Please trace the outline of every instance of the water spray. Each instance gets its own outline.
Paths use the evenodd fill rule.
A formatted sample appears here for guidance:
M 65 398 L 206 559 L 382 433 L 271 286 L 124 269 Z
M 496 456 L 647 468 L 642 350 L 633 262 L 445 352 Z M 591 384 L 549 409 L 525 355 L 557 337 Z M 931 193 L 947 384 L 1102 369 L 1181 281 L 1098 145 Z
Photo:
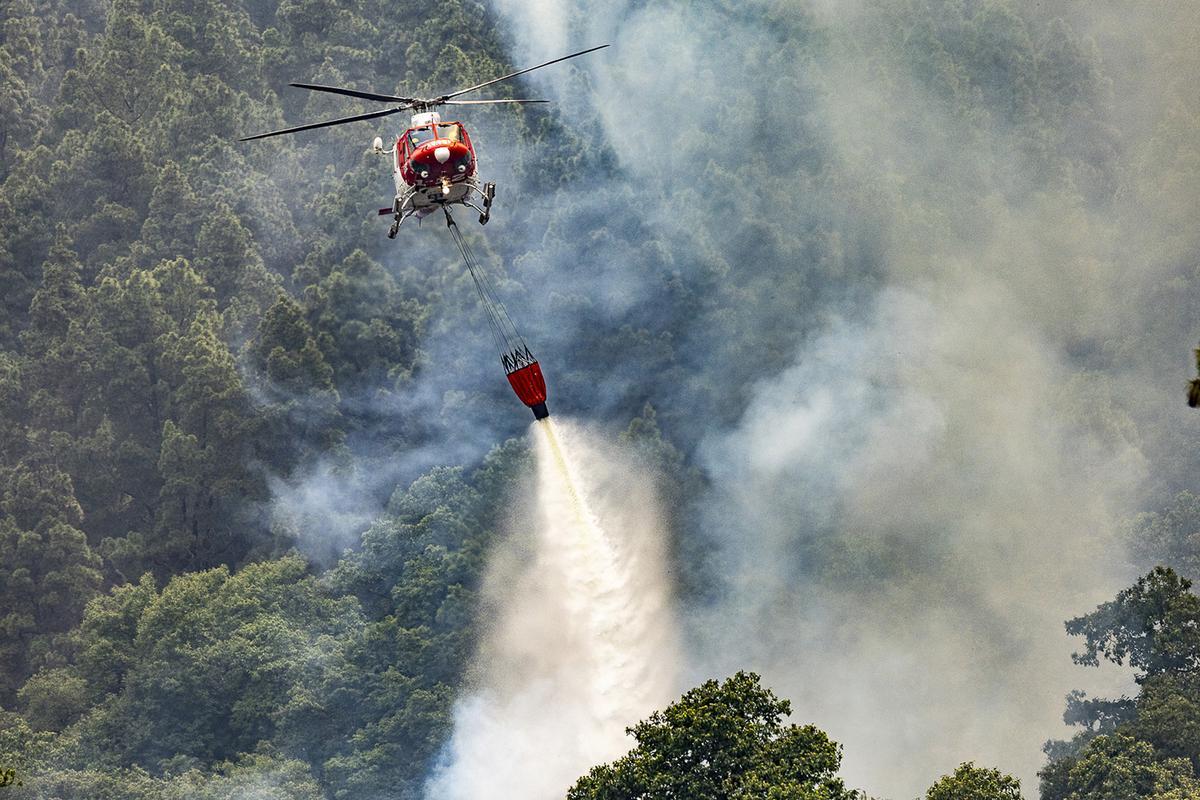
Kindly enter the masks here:
M 424 795 L 430 800 L 561 800 L 569 786 L 591 766 L 619 757 L 633 745 L 624 730 L 669 700 L 678 689 L 679 644 L 665 562 L 665 538 L 650 477 L 625 455 L 595 439 L 573 423 L 543 417 L 530 428 L 537 464 L 533 514 L 523 514 L 513 534 L 495 554 L 485 590 L 497 611 L 475 660 L 474 692 L 458 700 L 455 731 L 442 766 L 432 776 Z

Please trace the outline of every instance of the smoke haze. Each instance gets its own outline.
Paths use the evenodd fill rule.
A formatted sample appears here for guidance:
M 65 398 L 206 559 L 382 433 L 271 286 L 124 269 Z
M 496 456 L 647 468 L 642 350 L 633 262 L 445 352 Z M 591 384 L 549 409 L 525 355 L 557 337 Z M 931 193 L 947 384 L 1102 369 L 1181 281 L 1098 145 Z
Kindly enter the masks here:
M 685 539 L 711 552 L 711 596 L 688 606 L 690 682 L 748 667 L 844 744 L 846 778 L 876 794 L 909 797 L 967 758 L 1015 772 L 1032 791 L 1043 739 L 1065 735 L 1061 699 L 1073 686 L 1120 692 L 1125 676 L 1074 668 L 1061 622 L 1112 596 L 1134 574 L 1115 532 L 1122 517 L 1175 491 L 1193 439 L 1180 397 L 1195 327 L 1183 281 L 1194 276 L 1196 190 L 1194 102 L 1184 88 L 1198 65 L 1163 59 L 1157 43 L 1197 33 L 1197 13 L 1187 6 L 1124 9 L 1013 3 L 907 7 L 887 4 L 750 4 L 522 3 L 494 0 L 515 41 L 514 63 L 530 63 L 605 41 L 615 46 L 565 79 L 546 70 L 530 76 L 578 129 L 596 126 L 620 165 L 579 198 L 544 205 L 549 227 L 570 230 L 580 252 L 529 254 L 573 292 L 608 301 L 601 311 L 635 331 L 670 331 L 669 347 L 696 372 L 664 376 L 638 366 L 643 349 L 595 382 L 606 388 L 588 398 L 602 414 L 643 395 L 655 403 L 673 436 L 694 447 L 712 487 Z M 586 336 L 578 319 L 550 301 L 538 316 L 554 324 L 564 362 Z M 664 319 L 681 285 L 709 297 L 703 315 Z M 716 320 L 742 342 L 767 342 L 766 349 L 731 351 L 710 336 Z M 649 231 L 668 254 L 629 251 L 631 231 Z

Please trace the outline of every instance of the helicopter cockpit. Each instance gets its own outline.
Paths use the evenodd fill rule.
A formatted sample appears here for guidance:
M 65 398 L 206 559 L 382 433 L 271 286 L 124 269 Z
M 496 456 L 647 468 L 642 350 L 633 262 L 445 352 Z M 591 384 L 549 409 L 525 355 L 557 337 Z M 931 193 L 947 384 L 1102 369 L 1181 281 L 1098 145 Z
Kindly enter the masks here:
M 434 125 L 429 125 L 408 130 L 408 139 L 410 147 L 414 149 L 419 146 L 435 139 L 443 139 L 452 142 L 459 142 L 464 140 L 462 126 L 458 123 L 441 123 Z
M 417 147 L 436 138 L 433 130 L 433 126 L 427 126 L 410 130 L 407 135 L 410 147 L 415 149 Z

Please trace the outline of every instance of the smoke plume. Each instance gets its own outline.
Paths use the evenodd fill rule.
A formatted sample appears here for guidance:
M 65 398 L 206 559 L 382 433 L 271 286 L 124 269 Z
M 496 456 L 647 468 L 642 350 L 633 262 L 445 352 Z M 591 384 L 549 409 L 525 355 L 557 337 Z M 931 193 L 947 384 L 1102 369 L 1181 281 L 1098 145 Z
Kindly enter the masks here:
M 1187 297 L 1197 250 L 1195 140 L 1196 101 L 1185 89 L 1200 61 L 1184 42 L 1200 28 L 1194 8 L 1085 10 L 1076 4 L 645 4 L 608 0 L 585 3 L 493 1 L 516 41 L 515 63 L 529 63 L 604 41 L 615 46 L 574 80 L 537 72 L 530 79 L 559 100 L 564 120 L 596 134 L 616 154 L 617 171 L 596 176 L 585 198 L 547 202 L 548 229 L 579 246 L 568 255 L 528 244 L 529 256 L 589 305 L 548 304 L 541 314 L 569 350 L 588 346 L 597 307 L 611 326 L 642 334 L 587 398 L 602 415 L 642 397 L 654 402 L 669 433 L 692 450 L 713 485 L 684 539 L 711 553 L 711 597 L 688 606 L 688 675 L 700 678 L 750 667 L 844 745 L 846 778 L 874 793 L 908 797 L 967 758 L 994 764 L 1035 785 L 1042 740 L 1063 735 L 1062 698 L 1073 686 L 1119 692 L 1124 676 L 1075 669 L 1061 622 L 1112 596 L 1134 573 L 1114 533 L 1121 518 L 1177 489 L 1196 448 L 1180 397 L 1194 328 Z M 656 373 L 651 340 L 692 372 Z M 691 291 L 698 313 L 670 316 Z

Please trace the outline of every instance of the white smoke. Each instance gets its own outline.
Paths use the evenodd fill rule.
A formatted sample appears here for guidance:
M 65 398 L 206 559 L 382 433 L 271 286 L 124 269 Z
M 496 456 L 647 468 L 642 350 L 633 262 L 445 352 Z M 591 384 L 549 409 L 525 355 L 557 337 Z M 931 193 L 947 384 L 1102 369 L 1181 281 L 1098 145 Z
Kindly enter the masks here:
M 1195 144 L 1195 50 L 1176 41 L 1200 30 L 1193 6 L 1159 12 L 1020 2 L 939 7 L 849 3 L 744 4 L 592 2 L 585 4 L 492 0 L 512 31 L 521 64 L 609 40 L 616 46 L 577 68 L 588 77 L 570 84 L 545 70 L 531 76 L 575 124 L 597 115 L 627 181 L 610 199 L 613 214 L 632 201 L 673 249 L 670 264 L 685 285 L 705 286 L 705 264 L 724 239 L 753 245 L 772 236 L 803 242 L 805 225 L 830 233 L 823 263 L 801 250 L 772 261 L 730 251 L 731 280 L 758 276 L 796 304 L 790 321 L 732 308 L 744 346 L 801 341 L 790 365 L 759 381 L 739 421 L 729 429 L 697 413 L 702 462 L 715 488 L 703 502 L 704 530 L 684 532 L 712 548 L 716 603 L 690 612 L 690 671 L 708 676 L 748 667 L 844 744 L 848 781 L 887 796 L 914 796 L 962 760 L 982 761 L 1017 774 L 1032 791 L 1043 739 L 1068 734 L 1060 719 L 1065 692 L 1074 687 L 1119 693 L 1123 676 L 1077 669 L 1061 622 L 1110 597 L 1133 576 L 1113 529 L 1162 485 L 1195 442 L 1180 399 L 1195 322 L 1188 298 L 1197 243 Z M 652 284 L 647 270 L 605 265 L 592 294 Z M 730 200 L 727 175 L 772 165 L 756 192 Z M 702 363 L 683 381 L 719 380 L 725 376 Z M 870 297 L 853 309 L 828 298 Z M 670 332 L 683 350 L 689 332 Z
M 796 715 L 821 726 L 845 746 L 844 772 L 851 782 L 882 794 L 913 795 L 964 760 L 1000 765 L 1033 786 L 1043 739 L 1062 734 L 1062 697 L 1074 686 L 1118 694 L 1127 681 L 1119 672 L 1082 672 L 1072 665 L 1061 621 L 1091 608 L 1117 585 L 1122 554 L 1114 539 L 1114 498 L 1128 497 L 1145 468 L 1138 451 L 1095 440 L 1070 422 L 1069 398 L 1058 394 L 1054 376 L 1063 368 L 992 293 L 962 294 L 957 304 L 939 307 L 911 290 L 884 291 L 868 324 L 838 324 L 806 350 L 801 364 L 764 383 L 737 430 L 709 439 L 704 461 L 718 488 L 710 505 L 711 529 L 727 531 L 717 557 L 728 574 L 723 602 L 697 619 L 698 657 L 714 672 L 756 668 L 772 688 L 793 700 Z M 1008 385 L 997 384 L 998 366 Z
M 534 425 L 538 483 L 526 517 L 516 519 L 512 535 L 493 561 L 485 590 L 493 605 L 492 619 L 472 672 L 473 689 L 455 708 L 455 731 L 445 763 L 431 779 L 427 795 L 432 798 L 549 800 L 562 797 L 574 780 L 594 765 L 620 756 L 632 745 L 624 730 L 670 699 L 675 691 L 679 661 L 670 590 L 663 559 L 663 531 L 649 475 L 577 427 L 548 420 Z

